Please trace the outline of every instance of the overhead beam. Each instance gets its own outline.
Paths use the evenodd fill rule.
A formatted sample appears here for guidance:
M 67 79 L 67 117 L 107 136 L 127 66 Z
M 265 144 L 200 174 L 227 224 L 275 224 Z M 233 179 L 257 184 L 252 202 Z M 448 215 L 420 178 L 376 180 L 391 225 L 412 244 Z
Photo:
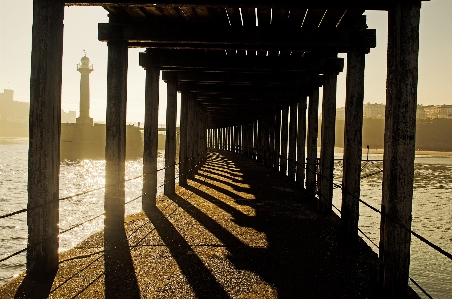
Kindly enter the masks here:
M 145 68 L 154 66 L 158 67 L 162 70 L 181 70 L 185 69 L 198 70 L 238 70 L 261 71 L 303 71 L 317 73 L 323 73 L 329 71 L 338 72 L 342 72 L 344 66 L 344 62 L 343 58 L 331 57 L 309 57 L 309 58 L 298 56 L 278 56 L 274 57 L 266 56 L 227 56 L 224 52 L 208 51 L 158 50 L 156 49 L 147 49 L 146 52 L 141 52 L 139 58 L 139 65 Z
M 214 2 L 207 0 L 180 0 L 176 2 L 169 0 L 154 0 L 156 1 L 142 0 L 127 1 L 121 0 L 110 0 L 105 2 L 97 0 L 65 0 L 65 5 L 70 6 L 127 6 L 132 7 L 136 6 L 161 7 L 175 7 L 188 6 L 195 7 L 199 6 L 216 7 L 224 8 L 225 7 L 239 7 L 243 8 L 252 7 L 252 8 L 259 7 L 285 7 L 311 9 L 331 9 L 335 8 L 340 9 L 354 9 L 377 10 L 387 10 L 394 5 L 395 1 L 391 0 L 307 0 L 294 2 L 293 0 L 255 0 L 251 1 L 243 0 L 231 0 L 218 2 Z M 431 1 L 429 0 L 421 0 L 424 1 Z
M 136 24 L 119 24 L 99 23 L 98 28 L 98 37 L 99 41 L 120 40 L 132 43 L 134 47 L 182 49 L 184 48 L 201 49 L 270 50 L 303 51 L 317 51 L 346 52 L 351 49 L 358 48 L 376 48 L 376 30 L 370 29 L 352 31 L 330 30 L 310 30 L 300 27 L 291 28 L 283 27 L 264 27 L 206 26 L 196 25 L 154 24 L 149 22 Z
M 317 84 L 317 86 L 321 86 L 322 76 L 317 74 L 297 73 L 278 72 L 266 73 L 238 72 L 187 71 L 162 71 L 162 78 L 165 82 L 174 72 L 178 82 L 216 83 L 230 83 L 247 85 L 248 84 L 275 85 L 302 85 Z
M 244 85 L 222 84 L 209 84 L 187 83 L 178 83 L 178 91 L 186 91 L 194 93 L 217 94 L 247 94 L 251 95 L 256 94 L 274 94 L 295 95 L 299 95 L 306 89 L 301 86 L 291 85 L 276 86 L 268 85 Z

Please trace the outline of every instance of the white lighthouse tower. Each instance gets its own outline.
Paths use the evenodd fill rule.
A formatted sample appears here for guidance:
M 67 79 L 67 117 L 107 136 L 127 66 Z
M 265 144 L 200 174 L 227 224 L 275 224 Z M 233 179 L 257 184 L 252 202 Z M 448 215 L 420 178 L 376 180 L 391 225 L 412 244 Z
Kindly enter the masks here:
M 89 74 L 93 71 L 93 67 L 85 53 L 84 57 L 81 58 L 81 63 L 77 65 L 77 71 L 81 72 L 80 87 L 80 116 L 76 119 L 76 123 L 93 125 L 93 119 L 89 117 L 90 101 L 89 76 Z

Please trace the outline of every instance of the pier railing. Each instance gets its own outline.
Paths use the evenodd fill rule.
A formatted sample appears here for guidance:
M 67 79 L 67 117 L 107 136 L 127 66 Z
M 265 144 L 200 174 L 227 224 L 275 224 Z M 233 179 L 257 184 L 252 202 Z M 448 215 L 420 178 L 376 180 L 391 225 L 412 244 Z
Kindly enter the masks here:
M 196 155 L 192 157 L 187 159 L 186 164 L 193 167 L 187 170 L 187 174 L 180 174 L 174 178 L 176 179 L 180 177 L 180 176 L 187 175 L 191 172 L 199 168 L 206 160 L 199 158 L 205 156 L 207 152 L 201 152 Z M 49 201 L 45 203 L 40 205 L 39 205 L 14 211 L 6 214 L 0 215 L 0 219 L 4 219 L 40 208 L 55 201 Z M 93 221 L 105 215 L 105 211 L 95 216 L 78 223 L 69 227 L 65 229 L 60 229 L 59 235 L 66 233 L 89 222 Z M 97 191 L 105 189 L 108 185 L 103 185 L 98 187 L 87 190 L 68 196 L 57 199 L 56 201 L 63 201 L 68 200 L 84 195 Z M 39 245 L 46 241 L 42 239 L 42 241 L 32 246 L 28 246 L 12 253 L 8 254 L 4 257 L 0 259 L 0 263 L 6 261 L 13 257 L 25 252 L 30 249 Z M 158 175 L 156 174 L 168 168 L 176 166 L 180 166 L 183 162 L 179 162 L 172 165 L 163 167 L 151 172 L 146 174 L 153 174 Z M 125 182 L 129 182 L 143 177 L 145 174 L 141 174 L 141 175 L 126 179 Z M 126 205 L 137 200 L 142 197 L 142 194 L 125 202 L 125 206 Z M 164 181 L 163 183 L 157 186 L 157 189 L 161 188 L 166 185 L 169 181 Z
M 316 159 L 316 169 L 314 173 L 318 179 L 317 182 L 321 179 L 333 184 L 333 188 L 340 189 L 350 195 L 353 199 L 357 201 L 374 212 L 379 214 L 387 221 L 394 223 L 431 248 L 448 259 L 452 261 L 452 254 L 432 242 L 423 236 L 404 225 L 399 221 L 387 215 L 384 210 L 382 211 L 368 203 L 361 198 L 359 198 L 349 192 L 340 184 L 336 183 L 323 175 L 320 166 L 319 159 Z M 296 173 L 298 166 L 305 171 L 312 171 L 306 166 L 310 163 L 306 162 L 293 161 L 287 157 L 278 154 L 253 147 L 246 147 L 239 145 L 235 145 L 230 148 L 230 151 L 238 153 L 248 154 L 250 158 L 257 162 L 278 168 L 281 167 L 283 158 L 285 160 L 287 168 L 287 172 L 289 172 L 289 167 L 294 167 L 293 171 Z M 383 160 L 369 160 L 368 158 L 362 160 L 363 164 L 362 165 L 361 170 L 372 167 L 377 168 L 374 170 L 361 176 L 361 179 L 368 178 L 383 173 L 383 168 L 379 167 L 377 164 Z M 433 298 L 416 280 L 409 276 L 409 280 L 425 295 L 429 298 Z M 358 226 L 358 231 L 375 246 L 377 250 L 381 250 L 381 246 L 377 244 L 363 231 Z M 341 210 L 333 204 L 333 208 L 339 212 L 339 217 L 341 213 Z M 319 193 L 317 188 L 315 198 L 318 200 Z M 342 159 L 333 159 L 336 161 L 342 161 Z

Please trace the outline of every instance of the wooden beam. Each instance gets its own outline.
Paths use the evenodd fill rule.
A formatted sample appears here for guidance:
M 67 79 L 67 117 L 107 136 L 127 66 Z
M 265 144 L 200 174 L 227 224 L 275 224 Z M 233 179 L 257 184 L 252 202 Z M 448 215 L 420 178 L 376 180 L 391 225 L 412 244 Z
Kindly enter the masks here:
M 293 95 L 297 95 L 301 94 L 304 90 L 304 88 L 300 86 L 289 85 L 287 86 L 278 86 L 246 85 L 220 84 L 208 84 L 186 83 L 181 83 L 177 85 L 179 91 L 188 91 L 193 93 L 216 94 L 276 94 Z
M 159 96 L 159 77 L 160 73 L 158 69 L 154 68 L 148 68 L 146 71 L 145 107 L 144 140 L 143 163 L 143 179 L 142 202 L 143 211 L 149 212 L 156 207 L 157 183 L 157 165 L 158 143 L 158 118 Z
M 134 43 L 134 47 L 169 49 L 182 49 L 186 48 L 201 49 L 213 49 L 224 50 L 228 49 L 243 50 L 278 50 L 303 52 L 308 51 L 318 51 L 345 52 L 356 47 L 366 49 L 376 47 L 376 30 L 370 29 L 351 31 L 346 31 L 335 29 L 329 30 L 313 29 L 307 29 L 300 27 L 289 28 L 285 27 L 246 27 L 220 26 L 160 24 L 147 23 L 131 24 L 121 24 L 99 23 L 98 28 L 98 37 L 99 41 L 123 40 L 129 43 Z
M 222 83 L 250 85 L 317 85 L 322 85 L 323 80 L 321 75 L 303 72 L 298 73 L 296 72 L 267 72 L 263 73 L 259 72 L 248 72 L 232 71 L 228 72 L 208 71 L 193 71 L 186 70 L 182 71 L 162 71 L 162 78 L 165 82 L 169 76 L 172 76 L 172 73 L 176 73 L 176 77 L 179 82 L 215 83 Z
M 28 275 L 39 278 L 56 272 L 58 268 L 59 202 L 60 137 L 61 125 L 61 89 L 62 71 L 64 6 L 62 1 L 42 1 L 34 1 L 33 15 L 30 90 L 29 137 L 28 168 L 28 209 L 27 213 L 28 233 L 27 259 L 26 266 Z
M 197 7 L 201 6 L 212 7 L 217 7 L 221 8 L 230 7 L 244 8 L 249 7 L 253 8 L 284 7 L 311 9 L 349 9 L 382 10 L 387 10 L 394 5 L 394 0 L 307 0 L 295 2 L 292 0 L 255 0 L 251 1 L 241 0 L 234 0 L 214 2 L 207 0 L 180 0 L 176 2 L 169 0 L 158 0 L 154 1 L 146 0 L 136 0 L 132 1 L 118 0 L 98 1 L 100 0 L 64 0 L 65 4 L 68 6 L 141 6 L 156 7 L 177 7 L 186 6 Z M 429 0 L 421 0 L 424 1 L 431 1 Z
M 323 73 L 328 71 L 341 72 L 344 66 L 344 62 L 343 58 L 319 56 L 321 57 L 282 56 L 273 57 L 251 56 L 229 56 L 224 54 L 224 52 L 210 51 L 190 51 L 162 50 L 150 49 L 145 52 L 141 52 L 139 58 L 139 62 L 142 67 L 153 66 L 159 67 L 162 70 L 181 70 L 185 69 L 212 70 L 220 71 L 221 70 L 283 71 L 307 71 L 315 73 Z

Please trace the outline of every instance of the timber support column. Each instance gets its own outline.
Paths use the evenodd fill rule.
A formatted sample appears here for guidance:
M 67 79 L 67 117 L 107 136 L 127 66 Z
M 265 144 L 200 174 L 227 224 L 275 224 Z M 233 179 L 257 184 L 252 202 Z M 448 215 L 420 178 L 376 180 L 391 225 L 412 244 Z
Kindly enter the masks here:
M 194 128 L 195 121 L 194 106 L 194 100 L 193 96 L 190 92 L 188 95 L 188 108 L 187 106 L 188 112 L 187 111 L 188 117 L 188 119 L 187 124 L 188 122 L 187 131 L 187 141 L 190 140 L 190 142 L 187 142 L 188 170 L 188 178 L 193 180 L 194 176 L 194 170 L 195 162 L 194 155 L 195 151 L 194 146 L 194 139 L 195 135 Z M 221 129 L 220 128 L 220 133 L 221 133 Z M 218 145 L 221 146 L 221 143 Z
M 142 202 L 142 207 L 143 211 L 148 212 L 156 206 L 157 186 L 157 165 L 158 143 L 158 117 L 159 95 L 159 78 L 160 72 L 159 68 L 143 63 L 143 65 L 146 69 L 145 109 L 144 138 L 143 165 L 143 179 Z M 140 53 L 140 57 L 142 55 L 147 55 L 147 53 Z
M 181 96 L 181 104 L 180 127 L 180 139 L 179 162 L 180 162 L 179 167 L 179 186 L 187 186 L 188 166 L 188 137 L 187 133 L 188 129 L 188 102 L 189 100 L 188 91 L 182 91 Z M 213 133 L 212 130 L 209 130 L 209 143 L 211 148 L 213 146 L 212 137 Z
M 345 116 L 344 141 L 343 169 L 342 190 L 341 221 L 341 228 L 343 237 L 355 243 L 358 239 L 359 202 L 360 194 L 360 181 L 362 153 L 362 137 L 363 115 L 364 91 L 364 80 L 365 58 L 366 50 L 362 49 L 355 49 L 347 54 L 347 68 L 346 91 Z
M 316 162 L 317 164 L 317 150 L 318 128 L 319 88 L 318 87 L 314 87 L 311 92 L 309 97 L 308 118 L 307 150 L 306 167 L 306 192 L 307 196 L 312 198 L 315 196 L 317 185 Z
M 37 278 L 54 274 L 58 270 L 59 214 L 59 178 L 60 156 L 61 99 L 63 40 L 64 1 L 53 1 L 35 0 L 33 8 L 32 52 L 31 59 L 30 96 L 29 135 L 28 186 L 28 208 L 27 215 L 28 235 L 27 258 L 26 264 L 27 274 Z
M 276 114 L 275 121 L 275 157 L 274 155 L 275 161 L 275 167 L 276 171 L 279 171 L 280 167 L 280 163 L 281 143 L 281 110 L 278 110 Z
M 173 75 L 168 77 L 167 84 L 167 99 L 166 122 L 166 133 L 165 156 L 165 178 L 164 195 L 173 195 L 175 192 L 175 168 L 176 146 L 176 128 L 177 106 L 177 78 Z
M 305 163 L 306 131 L 306 119 L 307 97 L 302 95 L 298 103 L 298 115 L 297 150 L 297 155 L 296 176 L 296 180 L 298 188 L 304 188 L 305 172 Z
M 288 158 L 287 154 L 288 148 L 287 150 L 288 144 L 288 125 L 289 107 L 285 107 L 282 111 L 281 126 L 281 146 L 280 169 L 280 173 L 285 176 L 287 175 L 287 158 Z
M 419 26 L 421 2 L 417 1 L 399 1 L 388 12 L 387 86 L 386 91 L 385 136 L 384 159 L 383 166 L 382 219 L 380 235 L 380 281 L 383 287 L 389 294 L 398 296 L 405 294 L 407 290 L 410 261 L 410 251 L 411 233 L 402 227 L 411 228 L 415 147 L 418 70 Z
M 128 51 L 127 44 L 123 41 L 108 41 L 107 94 L 106 127 L 106 141 L 105 154 L 106 162 L 105 211 L 105 234 L 104 243 L 114 242 L 117 241 L 115 236 L 116 232 L 124 229 L 125 204 L 125 166 L 126 144 L 126 119 L 127 85 Z
M 320 186 L 319 193 L 318 210 L 323 213 L 328 213 L 332 211 L 333 181 L 334 159 L 335 130 L 336 112 L 336 100 L 337 72 L 328 72 L 324 75 L 325 79 L 323 90 L 322 113 L 321 142 L 320 165 Z
M 289 134 L 289 144 L 288 167 L 288 176 L 290 181 L 295 181 L 296 159 L 296 151 L 297 139 L 296 141 L 297 133 L 297 104 L 295 103 L 290 106 L 290 111 Z

